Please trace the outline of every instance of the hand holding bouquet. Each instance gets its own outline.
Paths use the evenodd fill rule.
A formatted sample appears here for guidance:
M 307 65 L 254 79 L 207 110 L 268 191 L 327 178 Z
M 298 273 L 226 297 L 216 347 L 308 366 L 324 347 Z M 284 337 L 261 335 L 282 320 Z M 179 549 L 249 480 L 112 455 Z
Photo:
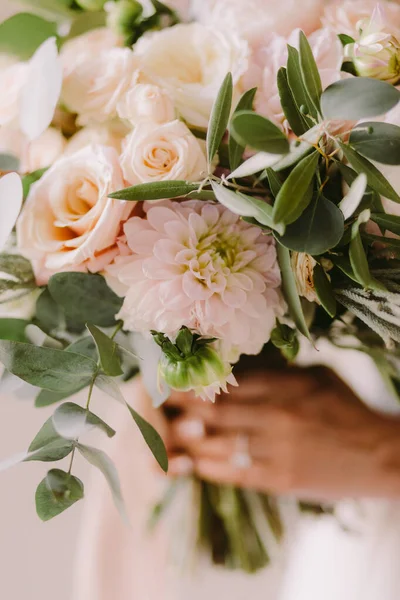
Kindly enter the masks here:
M 76 452 L 102 470 L 112 489 L 117 506 L 124 512 L 117 472 L 105 453 L 82 442 L 87 430 L 96 427 L 111 438 L 116 432 L 92 410 L 96 386 L 124 404 L 162 468 L 167 471 L 167 454 L 159 434 L 125 400 L 116 381 L 129 378 L 141 365 L 146 380 L 158 381 L 154 404 L 161 404 L 173 389 L 214 401 L 236 383 L 234 367 L 241 355 L 259 355 L 267 343 L 279 348 L 286 361 L 294 360 L 301 344 L 323 337 L 340 346 L 351 345 L 375 358 L 392 391 L 400 379 L 398 366 L 400 334 L 399 255 L 400 216 L 396 213 L 399 197 L 400 132 L 399 121 L 400 7 L 390 2 L 381 7 L 357 2 L 332 3 L 325 9 L 315 1 L 315 24 L 301 23 L 306 31 L 287 31 L 282 18 L 264 39 L 255 26 L 241 29 L 240 3 L 211 3 L 196 9 L 197 23 L 178 23 L 178 13 L 158 1 L 143 4 L 121 0 L 95 3 L 80 1 L 58 11 L 42 8 L 53 21 L 29 13 L 15 16 L 0 25 L 0 49 L 7 53 L 0 65 L 0 170 L 0 263 L 1 279 L 0 360 L 4 366 L 3 380 L 16 376 L 37 388 L 36 406 L 58 403 L 87 387 L 86 407 L 68 401 L 60 404 L 19 460 L 57 461 L 70 456 L 67 470 L 51 469 L 38 488 L 35 499 L 39 516 L 47 521 L 83 497 L 83 483 L 72 474 Z M 268 549 L 253 515 L 261 515 L 267 530 L 279 534 L 273 501 L 255 493 L 243 498 L 238 490 L 222 487 L 203 490 L 228 539 L 223 561 L 254 571 L 268 561 Z M 235 541 L 243 535 L 258 547 L 249 564 L 247 553 L 235 554 Z M 16 303 L 24 299 L 33 310 L 22 318 L 13 316 Z M 232 26 L 228 33 L 216 25 L 222 5 Z M 254 2 L 255 12 L 263 23 L 272 15 L 262 3 Z M 77 35 L 84 21 L 88 27 L 98 19 L 108 25 Z M 38 35 L 18 41 L 40 23 Z M 150 348 L 155 360 L 141 360 Z

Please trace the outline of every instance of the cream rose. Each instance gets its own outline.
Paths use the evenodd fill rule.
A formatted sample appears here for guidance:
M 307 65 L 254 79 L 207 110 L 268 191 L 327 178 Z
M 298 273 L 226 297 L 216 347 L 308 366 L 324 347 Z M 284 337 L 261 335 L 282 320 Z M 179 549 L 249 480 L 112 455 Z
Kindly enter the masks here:
M 0 128 L 0 152 L 13 155 L 20 160 L 20 166 L 19 171 L 22 173 L 29 173 L 52 165 L 62 154 L 66 145 L 66 141 L 61 132 L 53 128 L 49 128 L 38 138 L 30 142 L 26 138 L 21 132 L 11 127 L 5 126 Z
M 69 139 L 65 152 L 67 154 L 72 154 L 87 146 L 96 145 L 109 146 L 113 148 L 120 154 L 122 147 L 122 142 L 129 130 L 122 123 L 118 125 L 100 124 L 85 127 L 81 129 Z
M 112 48 L 105 52 L 100 52 L 97 56 L 88 57 L 77 64 L 73 70 L 64 78 L 62 97 L 65 104 L 72 112 L 78 113 L 78 122 L 83 125 L 92 121 L 103 122 L 117 117 L 117 105 L 132 83 L 137 67 L 137 62 L 131 50 L 127 48 Z
M 39 284 L 44 284 L 52 273 L 62 270 L 84 270 L 97 271 L 102 269 L 114 256 L 116 238 L 119 233 L 121 224 L 130 214 L 133 204 L 109 199 L 108 194 L 124 187 L 124 185 L 116 151 L 111 148 L 99 146 L 89 146 L 70 156 L 66 156 L 58 160 L 31 189 L 29 196 L 17 223 L 17 241 L 20 252 L 31 260 Z
M 120 159 L 124 177 L 132 185 L 140 183 L 163 180 L 179 180 L 198 181 L 205 177 L 207 170 L 207 164 L 204 152 L 198 140 L 181 121 L 176 120 L 160 126 L 153 124 L 145 123 L 139 124 L 131 134 L 124 140 L 123 152 Z
M 234 84 L 238 82 L 240 77 L 247 68 L 247 43 L 236 36 L 195 23 L 178 25 L 159 31 L 147 34 L 140 39 L 134 49 L 134 53 L 140 60 L 143 73 L 153 83 L 166 90 L 174 100 L 177 110 L 189 124 L 199 127 L 207 127 L 212 106 L 222 82 L 227 73 L 232 72 Z
M 19 62 L 12 58 L 4 55 L 0 57 L 0 126 L 11 124 L 15 126 L 19 125 L 20 103 L 20 98 L 28 76 L 28 63 Z
M 96 57 L 101 53 L 106 52 L 111 49 L 121 45 L 121 40 L 114 32 L 104 27 L 91 30 L 84 34 L 73 38 L 63 44 L 60 54 L 60 58 L 62 62 L 64 73 L 64 77 L 68 77 L 77 67 L 81 63 Z
M 254 45 L 260 44 L 264 45 L 266 36 L 272 33 L 287 36 L 295 28 L 300 28 L 308 34 L 320 27 L 320 20 L 326 0 L 265 0 L 193 0 L 193 9 L 194 17 L 200 22 L 234 32 Z
M 319 303 L 315 290 L 313 274 L 314 268 L 317 263 L 315 259 L 310 254 L 296 252 L 292 252 L 291 261 L 293 271 L 295 275 L 297 289 L 300 296 L 304 297 L 311 302 Z
M 359 21 L 370 18 L 378 3 L 377 0 L 334 0 L 326 6 L 322 20 L 325 26 L 329 27 L 338 34 L 343 33 L 354 37 L 358 37 L 359 31 Z M 386 14 L 389 23 L 395 28 L 400 28 L 400 4 L 387 0 L 381 0 L 380 3 Z
M 117 111 L 120 118 L 129 121 L 132 125 L 136 125 L 140 122 L 146 121 L 161 124 L 175 119 L 175 109 L 173 101 L 170 96 L 166 91 L 155 85 L 138 83 L 129 89 L 117 106 Z

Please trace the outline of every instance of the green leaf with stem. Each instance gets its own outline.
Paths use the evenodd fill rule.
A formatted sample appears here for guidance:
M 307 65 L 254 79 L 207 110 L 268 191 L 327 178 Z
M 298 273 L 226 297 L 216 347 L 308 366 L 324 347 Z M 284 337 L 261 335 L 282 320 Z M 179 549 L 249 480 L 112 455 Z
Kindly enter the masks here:
M 234 171 L 240 165 L 244 150 L 245 146 L 238 143 L 232 134 L 230 132 L 228 145 L 229 149 L 229 162 L 231 171 Z M 257 88 L 252 88 L 244 93 L 240 99 L 235 109 L 234 114 L 243 110 L 251 110 L 253 105 L 254 98 L 257 90 Z
M 292 131 L 298 136 L 306 132 L 308 128 L 296 102 L 288 82 L 287 69 L 283 67 L 278 70 L 277 79 L 278 90 L 282 109 Z
M 288 45 L 287 77 L 289 86 L 292 92 L 295 101 L 299 109 L 301 108 L 305 111 L 302 113 L 305 126 L 307 130 L 315 124 L 315 118 L 317 117 L 317 113 L 313 105 L 310 101 L 310 97 L 307 93 L 301 73 L 300 58 L 299 51 L 291 45 Z M 303 113 L 307 113 L 308 117 Z
M 47 521 L 59 515 L 78 501 L 82 499 L 84 495 L 84 487 L 82 481 L 68 473 L 58 469 L 52 469 L 47 474 L 38 487 L 35 495 L 36 511 L 39 517 L 43 521 Z
M 105 374 L 113 377 L 118 376 L 123 374 L 118 346 L 113 340 L 94 325 L 88 323 L 86 326 L 95 341 L 99 355 L 100 361 L 100 365 Z
M 231 132 L 238 143 L 244 146 L 248 145 L 256 150 L 276 154 L 286 154 L 289 150 L 289 144 L 286 135 L 270 120 L 252 111 L 243 110 L 234 114 L 231 120 Z
M 275 200 L 273 208 L 273 219 L 275 223 L 281 223 L 287 225 L 293 222 L 298 218 L 308 205 L 312 197 L 312 188 L 310 194 L 310 189 L 317 170 L 320 154 L 314 151 L 311 155 L 304 158 L 296 165 L 284 182 Z
M 326 311 L 332 318 L 336 315 L 337 309 L 336 299 L 333 290 L 331 283 L 323 267 L 318 263 L 314 266 L 313 273 L 313 281 L 316 294 L 321 304 Z
M 111 427 L 95 414 L 88 410 L 72 402 L 66 402 L 57 408 L 52 417 L 53 426 L 58 435 L 66 439 L 77 439 L 89 429 L 94 427 L 104 432 L 110 438 L 114 436 L 116 432 Z
M 228 125 L 232 102 L 233 89 L 232 74 L 228 72 L 219 90 L 211 112 L 206 141 L 207 151 L 207 157 L 209 168 L 211 167 L 212 161 L 219 147 Z
M 276 248 L 282 279 L 282 290 L 289 309 L 289 313 L 300 332 L 309 339 L 311 339 L 308 327 L 304 315 L 297 288 L 295 277 L 292 269 L 290 253 L 288 249 L 287 249 L 278 242 Z
M 349 145 L 341 143 L 338 143 L 348 161 L 357 173 L 364 173 L 367 177 L 368 185 L 379 194 L 395 202 L 400 203 L 400 197 L 396 191 L 378 169 L 369 161 L 361 155 Z

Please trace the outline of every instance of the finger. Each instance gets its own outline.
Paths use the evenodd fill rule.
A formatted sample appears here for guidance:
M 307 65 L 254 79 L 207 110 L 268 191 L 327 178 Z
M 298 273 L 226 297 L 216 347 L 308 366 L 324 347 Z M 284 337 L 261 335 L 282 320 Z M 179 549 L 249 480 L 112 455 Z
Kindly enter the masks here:
M 264 436 L 260 435 L 252 435 L 247 438 L 233 434 L 227 435 L 214 435 L 201 438 L 196 438 L 181 436 L 177 436 L 172 439 L 170 448 L 172 452 L 176 449 L 182 450 L 196 460 L 202 458 L 230 461 L 235 454 L 245 450 L 253 460 L 268 460 L 272 450 L 270 441 L 267 442 Z
M 185 429 L 185 422 L 199 421 L 203 422 L 206 430 L 235 431 L 247 431 L 262 430 L 266 427 L 266 422 L 274 410 L 274 407 L 268 407 L 267 403 L 251 406 L 251 410 L 246 404 L 219 404 L 204 403 L 196 405 L 192 405 L 189 410 L 184 412 L 182 416 L 176 418 L 169 424 L 173 431 Z
M 192 459 L 186 455 L 182 454 L 176 454 L 169 457 L 169 461 L 168 476 L 173 477 L 187 477 L 193 474 L 194 468 L 194 463 Z

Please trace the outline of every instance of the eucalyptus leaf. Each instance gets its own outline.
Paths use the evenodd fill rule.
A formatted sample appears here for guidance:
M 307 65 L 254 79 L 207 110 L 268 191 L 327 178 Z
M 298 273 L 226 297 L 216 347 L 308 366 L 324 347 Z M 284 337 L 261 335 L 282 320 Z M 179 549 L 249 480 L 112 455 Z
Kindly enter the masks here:
M 118 376 L 123 374 L 123 372 L 117 344 L 93 324 L 87 324 L 87 328 L 95 341 L 98 351 L 100 359 L 100 365 L 105 374 L 113 377 Z
M 36 318 L 40 326 L 45 332 L 50 333 L 61 328 L 65 325 L 65 319 L 63 311 L 59 305 L 55 301 L 46 287 L 39 297 L 36 303 Z
M 287 227 L 284 235 L 279 238 L 280 243 L 286 247 L 299 252 L 303 252 L 317 256 L 331 249 L 337 245 L 341 239 L 344 231 L 344 218 L 342 213 L 338 207 L 332 202 L 322 196 L 312 201 L 297 221 Z
M 278 70 L 277 78 L 277 82 L 280 101 L 284 114 L 293 132 L 298 136 L 306 132 L 308 128 L 296 102 L 289 84 L 286 68 L 282 67 Z
M 285 134 L 270 120 L 262 116 L 251 111 L 242 110 L 234 114 L 232 118 L 230 127 L 231 133 L 238 143 L 244 146 L 248 145 L 256 150 L 266 152 L 277 154 L 286 154 L 289 150 L 289 143 Z
M 320 99 L 322 92 L 322 84 L 318 68 L 311 48 L 306 36 L 305 36 L 304 32 L 300 31 L 299 53 L 300 57 L 300 65 L 302 77 L 306 91 L 310 99 L 312 104 L 318 113 L 320 110 Z
M 391 215 L 384 213 L 371 213 L 371 219 L 376 223 L 385 231 L 387 230 L 400 236 L 400 216 L 395 215 Z
M 367 178 L 364 173 L 360 173 L 356 178 L 351 185 L 349 190 L 338 205 L 343 214 L 345 221 L 349 218 L 355 213 L 361 202 L 366 192 L 367 184 Z
M 319 157 L 321 155 L 314 151 L 311 155 L 304 158 L 296 165 L 284 182 L 275 200 L 273 208 L 273 219 L 275 223 L 282 223 L 287 225 L 295 221 L 303 212 L 311 200 L 312 196 L 312 190 L 311 185 L 318 167 Z
M 361 154 L 372 160 L 382 163 L 392 165 L 400 165 L 400 127 L 392 124 L 380 122 L 363 122 L 352 129 L 349 140 L 352 148 L 356 150 Z
M 232 74 L 228 72 L 219 90 L 211 112 L 206 141 L 207 151 L 207 156 L 209 167 L 219 147 L 228 125 L 232 102 L 233 89 Z
M 38 394 L 35 399 L 35 407 L 39 408 L 51 405 L 59 402 L 71 396 L 75 392 L 71 392 L 61 393 L 42 389 Z M 76 390 L 77 392 L 85 388 L 81 388 Z M 86 388 L 88 384 L 84 386 Z
M 55 431 L 62 437 L 68 439 L 76 439 L 90 428 L 94 427 L 104 432 L 110 438 L 114 436 L 116 432 L 111 427 L 95 414 L 72 402 L 67 402 L 58 407 L 53 415 L 52 420 Z
M 126 510 L 122 495 L 120 482 L 118 473 L 111 459 L 101 450 L 82 444 L 77 444 L 77 448 L 83 457 L 91 464 L 99 469 L 104 476 L 111 490 L 114 502 L 117 508 L 119 513 L 124 521 L 129 524 L 129 519 Z
M 330 281 L 325 271 L 321 265 L 317 263 L 314 267 L 313 272 L 313 279 L 315 291 L 318 298 L 321 304 L 329 315 L 333 318 L 336 314 L 337 311 L 336 300 Z
M 388 181 L 375 166 L 350 146 L 346 144 L 340 143 L 339 144 L 345 156 L 357 173 L 365 173 L 367 177 L 368 185 L 379 194 L 400 204 L 400 197 Z
M 24 459 L 24 462 L 36 461 L 45 462 L 55 462 L 61 460 L 69 455 L 72 451 L 74 447 L 74 443 L 70 440 L 66 440 L 62 438 L 59 438 L 27 455 Z
M 78 386 L 89 383 L 97 370 L 97 366 L 95 362 L 85 356 L 48 348 L 38 347 L 25 343 L 4 340 L 0 340 L 0 360 L 8 371 L 32 385 L 56 392 L 75 392 Z
M 295 277 L 292 269 L 290 253 L 287 249 L 278 242 L 276 247 L 279 265 L 282 278 L 282 290 L 286 301 L 288 305 L 289 313 L 299 331 L 310 340 L 310 335 L 303 311 L 297 288 Z
M 36 511 L 39 517 L 43 521 L 47 521 L 57 516 L 84 497 L 84 487 L 82 481 L 68 473 L 58 469 L 52 469 L 46 476 L 38 486 L 35 497 Z
M 23 60 L 29 59 L 43 42 L 49 38 L 57 36 L 57 27 L 56 23 L 49 22 L 41 17 L 30 13 L 19 13 L 0 23 L 0 52 L 17 56 Z
M 119 311 L 123 302 L 107 285 L 106 281 L 101 275 L 95 274 L 75 272 L 61 272 L 52 276 L 49 281 L 48 286 L 50 293 L 59 306 L 63 308 L 67 317 L 76 324 L 90 322 L 101 327 L 107 327 L 115 325 L 115 316 Z
M 182 180 L 167 181 L 150 182 L 148 183 L 138 184 L 110 194 L 109 197 L 120 200 L 135 201 L 143 201 L 164 199 L 182 197 L 188 194 L 188 193 L 197 191 L 201 183 L 193 183 Z
M 357 120 L 365 118 L 375 117 L 386 113 L 398 103 L 400 99 L 400 92 L 392 85 L 379 80 L 365 77 L 355 77 L 337 81 L 326 88 L 321 97 L 321 105 L 323 114 L 326 119 L 341 120 Z
M 29 326 L 29 321 L 23 319 L 5 318 L 0 318 L 0 339 L 13 341 L 20 342 L 28 342 L 27 337 L 25 331 L 28 324 Z
M 52 417 L 50 417 L 43 425 L 36 436 L 29 446 L 28 451 L 30 453 L 34 452 L 41 448 L 60 440 L 60 436 L 55 429 L 53 423 Z
M 230 133 L 228 145 L 229 149 L 229 162 L 231 171 L 234 171 L 240 164 L 245 147 L 237 142 L 234 137 Z M 240 111 L 245 110 L 251 110 L 253 105 L 254 98 L 257 90 L 257 88 L 252 88 L 244 93 L 241 97 L 235 109 L 234 114 Z

